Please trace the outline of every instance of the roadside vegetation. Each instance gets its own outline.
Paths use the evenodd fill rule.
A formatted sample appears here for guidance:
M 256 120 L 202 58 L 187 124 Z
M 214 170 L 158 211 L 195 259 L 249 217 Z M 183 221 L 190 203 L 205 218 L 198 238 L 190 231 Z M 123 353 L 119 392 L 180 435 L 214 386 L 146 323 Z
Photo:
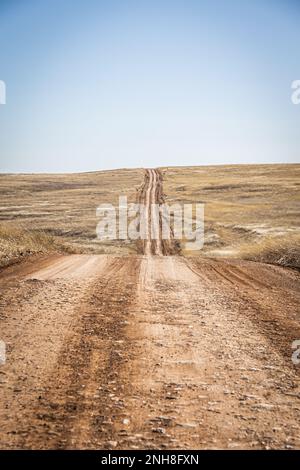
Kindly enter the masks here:
M 49 249 L 60 242 L 64 246 L 69 246 L 77 252 L 100 254 L 128 254 L 135 251 L 135 242 L 114 240 L 99 241 L 96 236 L 96 229 L 99 219 L 96 215 L 96 210 L 99 205 L 106 203 L 117 205 L 120 195 L 127 195 L 129 203 L 135 201 L 137 188 L 144 182 L 144 170 L 119 169 L 115 170 L 73 174 L 0 174 L 0 222 L 3 228 L 3 241 L 1 236 L 2 251 L 15 253 L 16 249 L 15 242 L 10 240 L 8 247 L 6 229 L 9 233 L 12 227 L 16 227 L 15 237 L 20 248 L 17 252 L 21 253 L 26 251 L 23 245 L 21 232 L 24 230 L 26 234 L 25 238 L 28 245 L 28 251 L 34 252 L 45 248 Z
M 204 248 L 198 252 L 188 252 L 183 248 L 183 254 L 194 256 L 195 254 L 213 257 L 241 258 L 299 268 L 300 260 L 300 193 L 299 189 L 300 164 L 274 164 L 270 165 L 229 165 L 186 167 L 170 167 L 162 169 L 163 177 L 163 186 L 167 204 L 180 203 L 205 203 L 205 239 Z
M 0 267 L 3 267 L 21 260 L 28 256 L 36 254 L 45 254 L 57 252 L 58 253 L 67 253 L 74 252 L 74 249 L 69 245 L 40 230 L 29 230 L 20 226 L 2 223 L 0 226 Z
M 205 244 L 201 251 L 187 252 L 182 244 L 182 254 L 187 255 L 202 255 L 212 257 L 240 258 L 298 268 L 300 264 L 300 193 L 299 189 L 300 165 L 294 164 L 274 165 L 230 165 L 162 168 L 165 203 L 205 203 Z M 131 254 L 137 252 L 136 242 L 129 240 L 113 240 L 99 241 L 96 236 L 97 217 L 96 210 L 99 205 L 105 203 L 118 204 L 119 195 L 128 195 L 128 202 L 136 201 L 137 191 L 144 182 L 144 171 L 140 169 L 122 169 L 118 170 L 73 174 L 0 174 L 0 267 L 31 254 L 70 251 L 80 253 Z
M 290 234 L 274 238 L 267 237 L 260 242 L 254 245 L 248 245 L 246 244 L 240 247 L 239 253 L 243 259 L 257 261 L 300 269 L 300 234 Z

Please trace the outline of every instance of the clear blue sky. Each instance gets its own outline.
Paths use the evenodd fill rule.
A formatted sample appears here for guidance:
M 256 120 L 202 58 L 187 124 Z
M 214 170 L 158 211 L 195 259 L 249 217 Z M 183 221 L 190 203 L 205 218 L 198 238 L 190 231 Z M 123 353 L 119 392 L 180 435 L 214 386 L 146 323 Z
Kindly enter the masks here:
M 126 167 L 231 163 L 300 162 L 300 107 L 291 103 L 291 82 L 300 78 L 300 0 L 150 0 L 146 1 L 116 0 L 0 0 L 0 79 L 7 83 L 7 105 L 0 105 L 0 171 L 52 172 L 79 171 Z

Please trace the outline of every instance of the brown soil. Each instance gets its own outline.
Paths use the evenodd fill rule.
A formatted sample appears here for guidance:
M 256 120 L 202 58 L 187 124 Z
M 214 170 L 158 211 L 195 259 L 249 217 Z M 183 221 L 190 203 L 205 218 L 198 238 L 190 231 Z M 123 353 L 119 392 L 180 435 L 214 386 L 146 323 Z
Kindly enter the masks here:
M 0 367 L 0 447 L 4 449 L 72 449 L 77 448 L 104 449 L 123 449 L 300 448 L 300 396 L 299 367 L 292 363 L 292 341 L 300 338 L 299 315 L 299 274 L 292 270 L 244 261 L 229 261 L 166 255 L 173 250 L 172 240 L 167 248 L 159 238 L 143 245 L 141 255 L 123 256 L 91 255 L 54 256 L 1 270 L 0 337 L 7 345 L 7 363 Z M 151 169 L 147 174 L 141 198 L 146 204 L 162 200 L 161 174 Z
M 147 255 L 155 255 L 162 256 L 178 254 L 180 253 L 180 245 L 174 238 L 172 228 L 170 232 L 170 239 L 162 239 L 162 215 L 160 212 L 158 216 L 159 219 L 157 224 L 158 226 L 157 235 L 154 237 L 151 231 L 151 226 L 153 214 L 151 207 L 156 204 L 159 206 L 165 203 L 163 192 L 163 178 L 161 173 L 159 170 L 149 169 L 145 171 L 144 183 L 139 192 L 138 191 L 137 202 L 145 205 L 148 216 L 148 223 L 147 238 L 146 240 L 138 241 L 138 248 L 140 253 Z

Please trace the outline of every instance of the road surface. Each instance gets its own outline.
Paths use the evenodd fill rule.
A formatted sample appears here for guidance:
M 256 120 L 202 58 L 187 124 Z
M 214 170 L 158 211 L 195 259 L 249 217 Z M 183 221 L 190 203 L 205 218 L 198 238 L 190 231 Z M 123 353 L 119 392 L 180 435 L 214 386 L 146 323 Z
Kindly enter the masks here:
M 100 255 L 53 256 L 7 268 L 0 273 L 0 338 L 7 344 L 7 363 L 0 367 L 0 447 L 6 449 L 189 449 L 300 448 L 300 398 L 299 367 L 292 363 L 292 341 L 300 338 L 299 315 L 299 273 L 288 269 L 251 262 L 170 256 L 163 241 L 159 239 L 145 242 L 140 255 L 124 257 Z M 140 198 L 148 207 L 151 202 L 162 202 L 161 176 L 154 170 L 148 170 Z

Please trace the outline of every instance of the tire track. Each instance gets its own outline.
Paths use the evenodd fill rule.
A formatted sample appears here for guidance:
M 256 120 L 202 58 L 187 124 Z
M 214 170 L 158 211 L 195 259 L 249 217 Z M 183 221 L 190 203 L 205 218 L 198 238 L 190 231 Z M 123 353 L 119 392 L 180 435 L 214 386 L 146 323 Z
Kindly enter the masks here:
M 160 215 L 157 237 L 153 236 L 151 204 L 163 204 L 162 175 L 158 170 L 148 169 L 145 173 L 144 183 L 138 194 L 138 201 L 146 205 L 148 239 L 139 242 L 143 256 L 76 255 L 56 257 L 29 265 L 9 268 L 0 273 L 1 300 L 0 307 L 1 334 L 8 345 L 7 363 L 0 370 L 0 447 L 10 449 L 135 449 L 300 448 L 299 370 L 291 361 L 291 342 L 299 337 L 299 274 L 287 270 L 239 260 L 219 260 L 199 257 L 191 258 L 170 255 L 179 251 L 174 240 L 162 240 Z
M 142 253 L 147 256 L 155 255 L 158 256 L 165 256 L 179 253 L 180 249 L 179 243 L 174 240 L 172 228 L 170 226 L 170 240 L 162 240 L 162 215 L 159 209 L 164 202 L 162 187 L 162 175 L 158 170 L 152 169 L 147 169 L 145 172 L 145 179 L 144 184 L 138 195 L 138 202 L 145 205 L 145 210 L 146 240 L 143 240 L 142 247 Z

